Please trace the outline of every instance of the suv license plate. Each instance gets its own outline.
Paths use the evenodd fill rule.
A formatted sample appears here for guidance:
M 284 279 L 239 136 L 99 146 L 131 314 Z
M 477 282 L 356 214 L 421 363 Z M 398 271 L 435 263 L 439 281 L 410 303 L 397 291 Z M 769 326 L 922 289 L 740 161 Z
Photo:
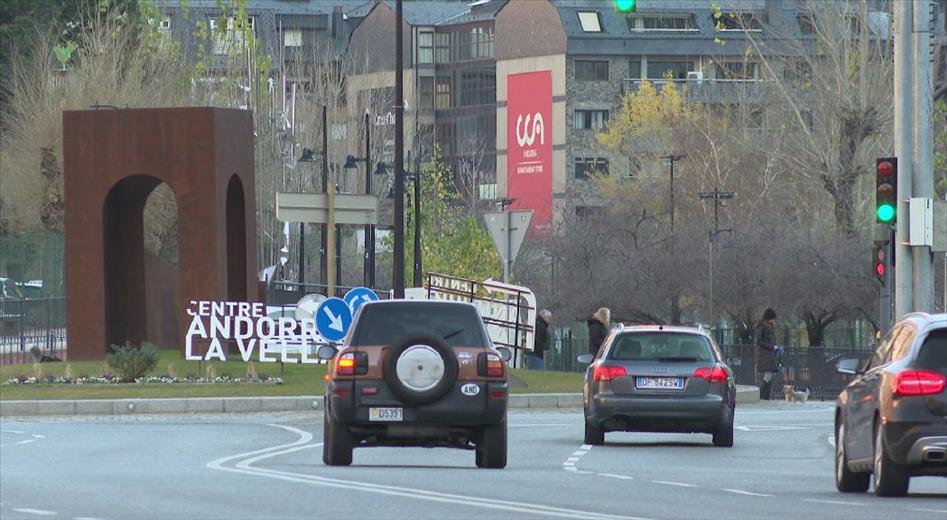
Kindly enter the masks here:
M 387 408 L 371 407 L 369 410 L 369 421 L 403 421 L 403 408 Z
M 636 388 L 641 389 L 671 389 L 678 390 L 683 389 L 684 386 L 682 378 L 670 377 L 638 377 L 636 380 Z

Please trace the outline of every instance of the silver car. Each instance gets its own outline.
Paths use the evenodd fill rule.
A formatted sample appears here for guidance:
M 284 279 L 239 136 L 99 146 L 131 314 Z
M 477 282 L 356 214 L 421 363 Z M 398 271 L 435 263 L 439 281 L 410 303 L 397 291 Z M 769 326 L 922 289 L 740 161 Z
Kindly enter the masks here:
M 655 325 L 614 328 L 595 357 L 590 354 L 577 357 L 580 362 L 589 363 L 584 382 L 585 444 L 600 445 L 604 443 L 604 433 L 611 431 L 703 433 L 712 433 L 714 446 L 732 447 L 735 400 L 735 385 L 732 371 L 724 362 L 719 348 L 707 333 L 699 328 Z

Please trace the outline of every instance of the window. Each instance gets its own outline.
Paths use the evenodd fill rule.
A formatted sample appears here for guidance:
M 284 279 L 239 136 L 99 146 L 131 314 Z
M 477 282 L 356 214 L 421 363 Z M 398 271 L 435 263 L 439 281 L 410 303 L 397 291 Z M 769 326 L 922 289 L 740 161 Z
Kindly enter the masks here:
M 787 60 L 784 64 L 783 73 L 783 77 L 785 81 L 801 83 L 807 83 L 811 82 L 812 72 L 812 67 L 810 63 L 802 59 L 794 59 L 792 60 Z
M 627 22 L 629 29 L 634 32 L 643 31 L 698 31 L 699 29 L 693 14 L 688 14 L 671 13 L 667 14 L 651 14 L 628 17 Z
M 751 62 L 737 61 L 739 62 L 716 62 L 716 75 L 718 79 L 735 80 L 748 81 L 757 79 L 757 63 Z
M 608 120 L 609 116 L 608 110 L 584 110 L 576 109 L 574 112 L 574 129 L 585 129 L 604 130 L 605 124 Z
M 434 88 L 435 79 L 431 76 L 421 76 L 419 79 L 419 99 L 418 103 L 420 109 L 434 109 L 434 94 L 435 86 Z
M 435 58 L 437 63 L 448 63 L 450 60 L 450 33 L 435 33 Z
M 575 179 L 587 179 L 593 174 L 608 175 L 609 167 L 608 160 L 603 158 L 585 157 L 583 158 L 575 158 Z
M 815 20 L 810 12 L 797 15 L 797 19 L 801 34 L 808 35 L 815 34 L 816 30 Z
M 159 32 L 166 34 L 170 32 L 171 26 L 171 16 L 164 15 L 159 23 Z
M 437 76 L 435 87 L 435 107 L 438 109 L 447 109 L 451 108 L 451 76 Z
M 434 33 L 430 31 L 421 31 L 418 35 L 418 63 L 423 64 L 432 64 L 434 61 Z
M 341 141 L 346 139 L 347 135 L 347 122 L 333 122 L 331 125 L 330 133 L 332 141 Z
M 718 29 L 724 31 L 762 31 L 762 25 L 759 17 L 753 13 L 723 13 L 717 21 Z
M 218 31 L 217 20 L 213 18 L 209 20 L 209 26 L 213 42 L 213 49 L 214 53 L 219 55 L 226 54 L 231 48 L 238 49 L 242 49 L 246 47 L 248 34 L 251 36 L 255 35 L 255 17 L 250 17 L 240 20 L 231 17 L 227 19 L 226 30 Z
M 633 59 L 629 61 L 629 68 L 628 79 L 641 79 L 641 61 L 638 59 Z
M 594 218 L 601 218 L 606 216 L 606 208 L 598 206 L 576 206 L 575 211 L 576 217 L 581 219 Z
M 608 61 L 575 60 L 575 81 L 608 81 Z
M 666 79 L 669 75 L 671 79 L 682 80 L 686 80 L 688 72 L 694 69 L 692 62 L 686 61 L 649 61 L 647 65 L 647 78 L 654 80 Z
M 599 13 L 596 11 L 580 11 L 578 14 L 581 26 L 584 32 L 600 32 L 602 31 L 600 22 Z
M 302 47 L 303 43 L 302 30 L 300 29 L 288 29 L 284 31 L 284 47 Z
M 461 73 L 459 86 L 460 96 L 459 101 L 456 106 L 467 106 L 489 104 L 496 102 L 496 74 L 494 70 L 485 69 Z
M 493 58 L 495 51 L 495 33 L 493 27 L 476 27 L 469 29 L 460 30 L 444 33 L 446 37 L 438 37 L 438 48 L 445 47 L 449 50 L 445 53 L 439 52 L 438 63 L 454 62 L 475 59 Z

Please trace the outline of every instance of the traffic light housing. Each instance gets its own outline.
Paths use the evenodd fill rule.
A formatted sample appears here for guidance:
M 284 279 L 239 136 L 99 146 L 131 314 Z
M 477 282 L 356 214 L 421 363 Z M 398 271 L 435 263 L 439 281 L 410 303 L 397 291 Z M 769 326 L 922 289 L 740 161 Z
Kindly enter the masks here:
M 884 243 L 878 243 L 877 241 L 873 248 L 872 255 L 873 271 L 877 280 L 883 284 L 886 284 L 887 274 L 887 264 L 886 260 L 887 252 L 887 245 Z
M 876 158 L 876 222 L 883 224 L 895 224 L 897 216 L 897 205 L 898 161 L 896 157 Z
M 627 13 L 634 12 L 636 9 L 637 0 L 614 0 L 614 4 L 616 11 L 623 13 Z

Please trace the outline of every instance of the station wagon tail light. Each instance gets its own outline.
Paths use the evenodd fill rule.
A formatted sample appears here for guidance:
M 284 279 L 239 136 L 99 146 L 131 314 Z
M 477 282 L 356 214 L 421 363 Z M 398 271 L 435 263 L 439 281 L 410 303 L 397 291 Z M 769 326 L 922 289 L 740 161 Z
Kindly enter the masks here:
M 711 368 L 704 367 L 696 369 L 693 375 L 694 378 L 699 378 L 707 380 L 710 383 L 725 383 L 728 378 L 727 372 L 725 371 L 723 367 L 715 366 Z
M 344 376 L 361 375 L 367 373 L 368 364 L 367 353 L 363 352 L 348 352 L 341 355 L 337 361 L 335 367 L 335 371 L 336 375 Z
M 491 377 L 504 377 L 504 362 L 499 355 L 492 353 L 481 353 L 478 357 L 478 373 L 480 376 Z
M 944 390 L 947 379 L 944 375 L 932 371 L 918 370 L 910 370 L 899 373 L 893 383 L 892 391 L 895 396 L 910 396 L 939 394 Z
M 593 381 L 611 381 L 628 375 L 624 366 L 599 365 L 594 368 L 593 377 Z

